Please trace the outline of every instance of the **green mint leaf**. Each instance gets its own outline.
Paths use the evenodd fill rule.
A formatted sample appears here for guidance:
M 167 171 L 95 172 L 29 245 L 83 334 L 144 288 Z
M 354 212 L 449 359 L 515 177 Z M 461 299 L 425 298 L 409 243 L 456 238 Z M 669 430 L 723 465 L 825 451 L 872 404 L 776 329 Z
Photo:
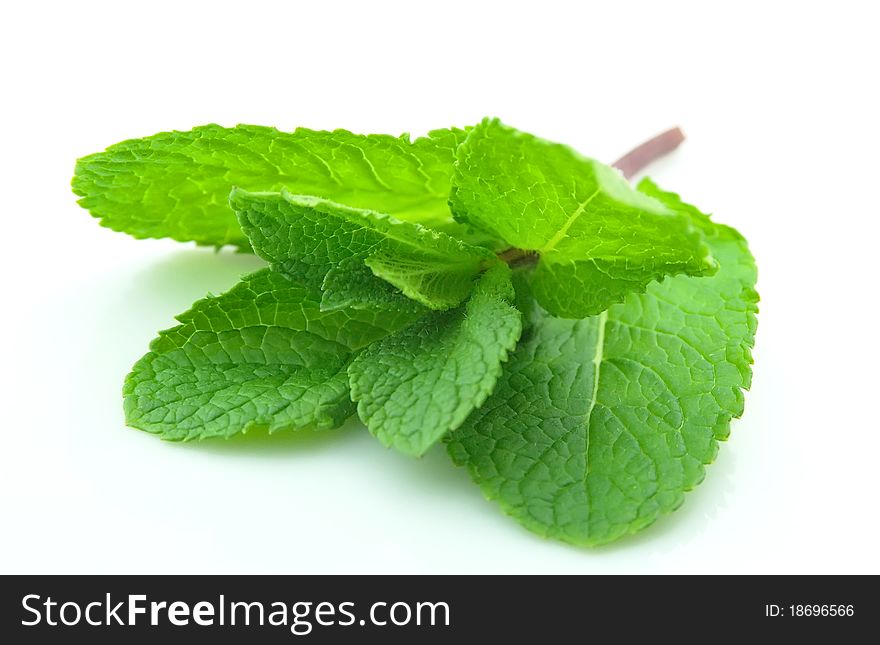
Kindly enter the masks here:
M 430 313 L 412 325 L 373 344 L 358 356 L 349 367 L 352 399 L 358 402 L 358 413 L 370 430 L 384 444 L 409 455 L 421 455 L 450 430 L 457 428 L 490 394 L 501 372 L 501 365 L 518 340 L 521 330 L 521 315 L 511 304 L 514 297 L 509 268 L 499 263 L 491 268 L 481 277 L 469 301 L 455 310 Z
M 115 144 L 105 151 L 81 158 L 77 163 L 72 185 L 81 205 L 108 227 L 141 238 L 168 238 L 217 246 L 229 244 L 247 248 L 247 241 L 226 201 L 233 185 L 255 191 L 277 191 L 285 188 L 297 193 L 312 194 L 362 208 L 373 209 L 466 237 L 467 229 L 453 222 L 447 205 L 454 151 L 466 133 L 459 129 L 438 130 L 411 142 L 408 136 L 359 135 L 343 130 L 328 132 L 299 128 L 291 134 L 262 126 L 240 125 L 232 129 L 208 124 L 186 132 L 167 132 Z
M 722 224 L 717 224 L 712 221 L 709 216 L 703 213 L 693 205 L 683 202 L 678 194 L 663 190 L 649 178 L 645 177 L 638 183 L 637 190 L 659 201 L 672 210 L 686 215 L 693 226 L 702 232 L 708 237 L 716 236 L 721 234 L 722 229 L 727 229 L 726 234 L 738 238 L 742 237 L 737 231 Z
M 326 309 L 342 304 L 367 307 L 412 306 L 407 297 L 431 309 L 448 309 L 461 303 L 471 292 L 474 278 L 487 262 L 494 261 L 494 253 L 482 247 L 473 246 L 440 232 L 371 211 L 354 208 L 315 197 L 282 193 L 252 193 L 237 188 L 230 196 L 230 202 L 256 253 L 271 263 L 275 270 L 324 291 Z
M 645 294 L 632 294 L 600 315 L 580 320 L 554 318 L 537 308 L 532 311 L 523 339 L 511 356 L 492 396 L 447 441 L 453 461 L 467 467 L 488 498 L 497 500 L 505 511 L 535 533 L 577 544 L 598 545 L 640 530 L 681 505 L 684 493 L 698 485 L 717 452 L 717 441 L 728 437 L 730 420 L 743 412 L 742 390 L 751 384 L 751 349 L 756 326 L 755 264 L 744 239 L 732 228 L 711 224 L 707 217 L 646 181 L 641 188 L 673 209 L 693 218 L 695 225 L 708 232 L 708 242 L 721 267 L 713 277 L 697 279 L 679 276 L 649 285 Z
M 181 325 L 160 333 L 151 345 L 151 351 L 136 363 L 124 386 L 124 407 L 128 425 L 175 440 L 230 436 L 256 427 L 269 430 L 336 427 L 355 411 L 350 399 L 346 370 L 354 354 L 363 347 L 414 320 L 411 314 L 357 310 L 321 312 L 318 299 L 303 287 L 266 268 L 246 277 L 226 294 L 197 301 L 191 310 L 177 317 Z
M 601 312 L 631 292 L 642 292 L 649 283 L 676 274 L 709 275 L 717 268 L 701 235 L 686 218 L 650 197 L 633 189 L 617 170 L 582 156 L 564 145 L 552 143 L 488 119 L 472 129 L 458 150 L 450 202 L 456 218 L 502 239 L 515 248 L 539 252 L 540 258 L 532 283 L 535 297 L 546 310 L 557 316 L 579 318 Z

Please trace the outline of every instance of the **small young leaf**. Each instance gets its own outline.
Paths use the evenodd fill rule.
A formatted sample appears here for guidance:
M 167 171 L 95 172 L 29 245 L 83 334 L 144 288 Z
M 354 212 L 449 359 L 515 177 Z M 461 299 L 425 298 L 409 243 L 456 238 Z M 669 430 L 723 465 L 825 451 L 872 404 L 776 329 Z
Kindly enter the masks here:
M 254 428 L 265 428 L 272 432 L 283 429 L 338 427 L 353 411 L 345 369 L 357 350 L 413 321 L 412 314 L 345 310 L 328 313 L 320 311 L 318 301 L 309 291 L 267 268 L 246 277 L 226 294 L 197 301 L 191 310 L 178 317 L 181 325 L 160 333 L 151 345 L 151 351 L 136 363 L 124 386 L 124 406 L 128 424 L 174 441 L 221 436 L 225 437 Z
M 576 318 L 596 314 L 633 292 L 642 292 L 649 283 L 673 274 L 709 275 L 717 268 L 699 232 L 683 217 L 654 199 L 634 190 L 616 170 L 580 155 L 566 146 L 555 144 L 505 126 L 497 120 L 486 120 L 471 130 L 464 143 L 459 147 L 450 202 L 456 217 L 506 241 L 511 246 L 539 253 L 540 259 L 531 283 L 536 298 L 547 311 L 558 316 Z
M 519 345 L 513 353 L 491 398 L 447 439 L 454 462 L 466 466 L 487 497 L 498 501 L 505 511 L 535 533 L 578 544 L 598 545 L 639 530 L 681 505 L 684 493 L 698 485 L 717 452 L 717 441 L 728 437 L 730 419 L 743 413 L 742 389 L 750 386 L 751 354 L 756 324 L 755 264 L 743 238 L 731 228 L 714 224 L 692 207 L 646 181 L 641 188 L 670 207 L 694 219 L 694 224 L 709 233 L 708 242 L 721 267 L 714 277 L 695 279 L 680 275 L 648 286 L 646 294 L 631 294 L 602 314 L 581 320 L 557 319 L 535 308 Z
M 408 136 L 359 135 L 343 130 L 328 132 L 299 128 L 293 134 L 262 126 L 240 125 L 232 129 L 210 124 L 185 132 L 167 132 L 115 144 L 106 150 L 78 160 L 72 185 L 80 204 L 111 229 L 142 238 L 168 238 L 218 246 L 231 243 L 247 249 L 247 241 L 226 201 L 233 185 L 256 191 L 277 191 L 284 188 L 390 214 L 458 235 L 468 236 L 467 228 L 453 222 L 447 204 L 454 151 L 466 133 L 459 129 L 438 130 L 411 142 Z
M 467 298 L 473 286 L 473 279 L 486 263 L 494 260 L 494 254 L 485 248 L 469 245 L 445 234 L 368 210 L 357 209 L 311 196 L 293 195 L 286 191 L 279 193 L 252 193 L 237 189 L 230 194 L 230 202 L 256 253 L 271 263 L 274 269 L 314 288 L 321 288 L 325 294 L 324 307 L 331 308 L 343 304 L 359 307 L 412 307 L 408 297 L 431 309 L 449 309 Z
M 521 333 L 521 315 L 511 304 L 514 297 L 508 266 L 499 263 L 488 270 L 481 278 L 468 302 L 455 310 L 431 313 L 412 325 L 373 344 L 356 358 L 349 367 L 352 399 L 358 402 L 358 413 L 370 430 L 384 444 L 409 455 L 421 455 L 449 431 L 458 427 L 472 410 L 480 405 L 491 392 L 501 371 L 501 364 L 515 345 Z

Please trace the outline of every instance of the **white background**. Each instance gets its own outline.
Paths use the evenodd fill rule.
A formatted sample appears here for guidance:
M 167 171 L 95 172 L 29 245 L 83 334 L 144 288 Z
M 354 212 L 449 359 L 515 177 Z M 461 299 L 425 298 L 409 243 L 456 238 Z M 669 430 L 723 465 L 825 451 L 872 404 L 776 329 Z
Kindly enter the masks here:
M 5 3 L 0 21 L 2 229 L 0 312 L 0 572 L 880 572 L 878 482 L 880 443 L 877 331 L 880 125 L 878 19 L 869 2 L 797 3 L 624 2 L 428 3 L 249 2 Z M 207 292 L 221 293 L 259 261 L 163 241 L 139 241 L 100 227 L 76 202 L 68 187 L 75 159 L 121 140 L 211 122 L 420 134 L 431 128 L 472 123 L 489 114 L 607 161 L 669 125 L 681 124 L 690 138 L 677 153 L 650 169 L 657 181 L 747 234 L 759 263 L 761 300 L 754 381 L 745 412 L 704 481 L 679 510 L 637 536 L 605 548 L 586 550 L 541 540 L 501 514 L 438 447 L 419 461 L 386 451 L 357 424 L 321 436 L 175 445 L 123 426 L 121 380 L 158 330 Z

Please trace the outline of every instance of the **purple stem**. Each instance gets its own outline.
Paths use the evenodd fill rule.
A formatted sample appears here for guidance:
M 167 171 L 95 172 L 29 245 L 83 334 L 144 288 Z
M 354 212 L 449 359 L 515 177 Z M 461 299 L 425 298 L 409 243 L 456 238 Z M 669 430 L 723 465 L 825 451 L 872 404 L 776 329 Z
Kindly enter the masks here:
M 668 154 L 677 148 L 684 140 L 684 134 L 680 128 L 674 127 L 641 144 L 617 160 L 612 165 L 620 170 L 626 179 L 630 179 L 636 174 L 654 161 Z

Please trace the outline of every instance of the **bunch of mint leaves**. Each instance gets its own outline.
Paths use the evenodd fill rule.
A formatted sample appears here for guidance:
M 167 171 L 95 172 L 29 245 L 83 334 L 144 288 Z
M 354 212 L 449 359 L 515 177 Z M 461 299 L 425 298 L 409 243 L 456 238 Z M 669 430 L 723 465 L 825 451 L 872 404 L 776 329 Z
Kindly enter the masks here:
M 337 427 L 356 413 L 379 442 L 417 457 L 442 440 L 455 463 L 466 467 L 485 495 L 527 528 L 541 535 L 581 545 L 600 545 L 642 529 L 682 504 L 684 493 L 700 483 L 733 419 L 743 413 L 743 389 L 749 387 L 757 308 L 756 267 L 744 237 L 646 179 L 634 187 L 615 169 L 490 118 L 471 128 L 436 130 L 419 139 L 299 129 L 290 134 L 266 127 L 212 125 L 123 142 L 78 161 L 72 185 L 81 205 L 108 227 L 141 238 L 167 238 L 217 247 L 231 245 L 267 260 L 268 267 L 246 276 L 226 293 L 197 301 L 176 327 L 161 332 L 124 382 L 124 408 L 128 424 L 172 441 L 225 437 L 258 429 L 273 432 Z

